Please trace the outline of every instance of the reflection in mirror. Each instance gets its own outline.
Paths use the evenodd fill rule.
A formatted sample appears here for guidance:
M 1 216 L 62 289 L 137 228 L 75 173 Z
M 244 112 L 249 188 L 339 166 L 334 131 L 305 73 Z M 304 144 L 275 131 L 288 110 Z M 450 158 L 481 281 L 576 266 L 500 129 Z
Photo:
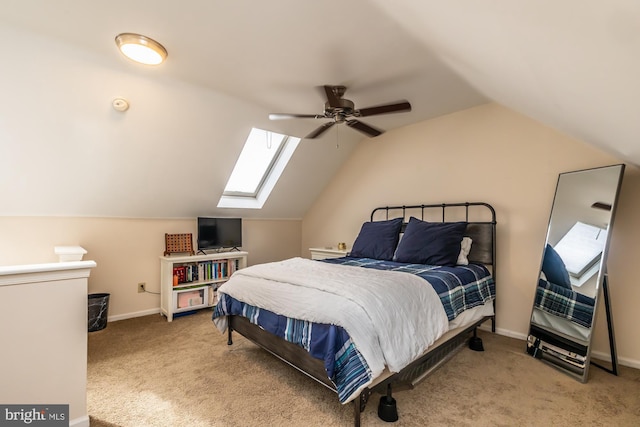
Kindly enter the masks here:
M 559 175 L 549 222 L 531 317 L 527 346 L 528 353 L 551 364 L 583 382 L 587 381 L 591 347 L 592 329 L 600 290 L 604 288 L 605 305 L 609 327 L 613 372 L 617 372 L 612 323 L 610 319 L 606 270 L 606 258 L 619 190 L 624 170 L 624 164 L 565 173 Z

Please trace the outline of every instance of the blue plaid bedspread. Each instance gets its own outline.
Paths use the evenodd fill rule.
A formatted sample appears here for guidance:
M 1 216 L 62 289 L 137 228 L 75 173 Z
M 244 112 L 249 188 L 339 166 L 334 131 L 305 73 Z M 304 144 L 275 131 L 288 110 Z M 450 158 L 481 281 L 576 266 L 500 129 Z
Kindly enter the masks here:
M 335 384 L 340 402 L 345 403 L 358 388 L 372 381 L 372 374 L 367 363 L 355 346 L 347 332 L 340 326 L 316 323 L 303 320 L 287 318 L 267 310 L 249 305 L 221 292 L 220 298 L 213 312 L 213 318 L 229 315 L 241 315 L 253 323 L 277 336 L 302 347 L 314 357 L 323 361 L 328 377 Z
M 371 382 L 373 378 L 368 365 L 343 328 L 335 325 L 322 324 L 296 319 L 292 319 L 242 302 L 220 292 L 218 302 L 213 311 L 213 318 L 230 315 L 241 315 L 255 324 L 277 336 L 302 347 L 314 357 L 323 361 L 328 377 L 335 384 L 340 402 L 345 403 L 361 387 Z M 493 278 L 484 266 L 471 264 L 467 266 L 447 267 L 400 263 L 363 258 L 341 258 L 321 260 L 325 262 L 385 270 L 400 271 L 415 274 L 429 281 L 439 296 L 450 321 L 465 310 L 485 303 L 495 298 L 495 287 Z
M 495 298 L 495 283 L 487 268 L 483 265 L 471 264 L 464 266 L 446 267 L 421 264 L 409 264 L 365 258 L 341 257 L 343 258 L 325 259 L 321 261 L 329 263 L 411 273 L 423 278 L 431 284 L 440 298 L 449 321 L 452 320 L 465 310 L 481 305 Z
M 574 291 L 539 278 L 539 283 L 536 289 L 536 293 L 534 305 L 544 311 L 557 316 L 565 318 L 579 325 L 590 328 L 592 322 L 594 306 L 594 299 Z

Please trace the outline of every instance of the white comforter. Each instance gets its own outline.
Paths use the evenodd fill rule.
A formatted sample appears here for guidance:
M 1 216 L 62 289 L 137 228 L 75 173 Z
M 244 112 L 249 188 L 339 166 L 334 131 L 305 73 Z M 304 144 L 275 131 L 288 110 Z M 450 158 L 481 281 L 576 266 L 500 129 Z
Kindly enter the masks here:
M 219 291 L 251 305 L 263 308 L 284 316 L 322 323 L 335 324 L 345 329 L 371 369 L 374 378 L 381 373 L 386 365 L 391 372 L 397 372 L 423 353 L 426 348 L 449 329 L 447 317 L 438 296 L 432 287 L 423 279 L 408 273 L 385 271 L 324 263 L 301 258 L 294 258 L 285 261 L 256 265 L 235 272 L 228 282 L 220 287 Z M 217 318 L 213 321 L 223 333 L 226 328 L 226 318 Z

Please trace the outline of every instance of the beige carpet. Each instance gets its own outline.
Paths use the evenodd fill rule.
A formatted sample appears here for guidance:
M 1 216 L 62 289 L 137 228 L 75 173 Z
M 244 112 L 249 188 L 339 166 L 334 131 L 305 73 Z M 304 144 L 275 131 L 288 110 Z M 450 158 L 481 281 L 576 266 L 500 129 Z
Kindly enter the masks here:
M 226 336 L 219 333 L 210 320 L 210 310 L 203 310 L 194 315 L 179 318 L 169 324 L 160 314 L 110 323 L 105 330 L 89 333 L 88 408 L 92 427 L 196 426 L 351 426 L 353 421 L 353 404 L 340 405 L 335 394 L 237 335 L 233 346 L 226 346 Z M 474 352 L 465 348 L 450 361 L 414 389 L 395 393 L 400 419 L 397 423 L 385 423 L 377 417 L 378 395 L 374 393 L 362 416 L 364 426 L 640 426 L 640 371 L 623 367 L 618 378 L 592 366 L 589 383 L 582 384 L 525 354 L 523 341 L 481 332 L 486 352 Z

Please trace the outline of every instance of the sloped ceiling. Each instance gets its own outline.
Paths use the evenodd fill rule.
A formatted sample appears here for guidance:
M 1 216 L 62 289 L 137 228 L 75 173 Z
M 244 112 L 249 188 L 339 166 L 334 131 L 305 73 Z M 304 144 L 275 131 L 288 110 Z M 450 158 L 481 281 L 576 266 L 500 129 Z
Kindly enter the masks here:
M 165 1 L 3 0 L 0 16 L 0 42 L 4 55 L 0 88 L 9 102 L 0 103 L 0 179 L 12 185 L 2 185 L 0 215 L 76 215 L 152 217 L 191 217 L 201 215 L 240 215 L 244 217 L 300 218 L 358 142 L 377 143 L 352 129 L 336 126 L 319 140 L 303 141 L 263 210 L 228 211 L 215 206 L 251 126 L 302 136 L 321 124 L 315 120 L 267 121 L 268 112 L 321 113 L 324 100 L 317 86 L 338 83 L 348 87 L 346 96 L 360 108 L 405 99 L 412 103 L 412 112 L 367 118 L 366 123 L 388 130 L 485 103 L 493 100 L 635 164 L 640 164 L 638 112 L 640 49 L 640 5 L 632 1 L 613 0 L 605 2 L 518 0 L 461 1 L 363 0 L 310 2 L 291 0 L 258 1 L 246 0 L 226 1 L 199 0 Z M 138 32 L 161 41 L 170 53 L 167 62 L 155 68 L 142 67 L 120 56 L 112 39 L 121 32 Z M 109 109 L 115 96 L 127 97 L 133 107 L 124 114 Z

